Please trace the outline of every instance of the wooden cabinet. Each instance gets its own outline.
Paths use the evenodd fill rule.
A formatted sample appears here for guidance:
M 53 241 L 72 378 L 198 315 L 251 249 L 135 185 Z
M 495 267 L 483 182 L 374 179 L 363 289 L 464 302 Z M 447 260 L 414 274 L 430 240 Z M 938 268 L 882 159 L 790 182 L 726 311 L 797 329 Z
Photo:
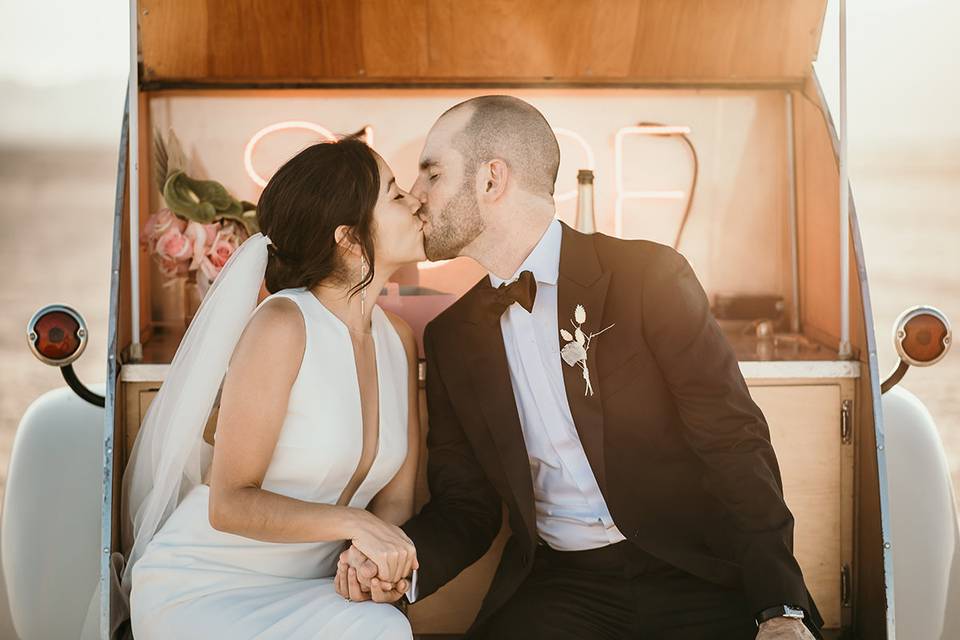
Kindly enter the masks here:
M 781 472 L 785 499 L 795 519 L 794 550 L 809 589 L 828 628 L 839 628 L 844 618 L 842 605 L 844 573 L 852 561 L 853 433 L 844 439 L 844 425 L 853 430 L 851 416 L 844 417 L 844 400 L 848 401 L 852 411 L 853 381 L 812 381 L 805 385 L 794 381 L 786 384 L 750 384 L 751 395 L 766 416 Z
M 795 518 L 794 551 L 827 628 L 836 629 L 849 624 L 852 612 L 843 600 L 851 588 L 849 581 L 853 552 L 853 477 L 855 429 L 852 412 L 856 380 L 856 368 L 845 377 L 760 377 L 747 379 L 751 394 L 766 417 L 781 471 L 785 498 Z M 415 632 L 426 634 L 462 633 L 474 618 L 493 575 L 509 532 L 506 524 L 488 554 L 432 596 L 410 607 L 409 613 Z M 158 390 L 166 368 L 161 365 L 132 365 L 122 370 L 124 465 L 146 411 Z M 421 456 L 417 488 L 417 508 L 427 501 L 426 456 Z M 425 452 L 427 416 L 424 394 L 421 389 L 421 435 Z M 211 443 L 217 415 L 216 409 L 208 422 L 204 438 Z
M 785 499 L 795 518 L 794 550 L 809 589 L 825 621 L 825 629 L 836 629 L 850 622 L 850 609 L 841 603 L 845 593 L 849 593 L 849 570 L 852 560 L 853 468 L 853 421 L 850 415 L 844 418 L 844 400 L 852 408 L 855 378 L 772 378 L 747 379 L 751 395 L 766 416 L 781 472 Z M 487 554 L 432 596 L 410 607 L 409 614 L 415 632 L 427 634 L 458 633 L 464 631 L 474 617 L 491 580 L 509 532 L 506 524 Z M 424 462 L 422 457 L 417 494 L 418 507 L 428 499 Z M 426 434 L 426 410 L 421 404 L 422 433 Z M 844 423 L 851 431 L 845 439 L 842 432 Z

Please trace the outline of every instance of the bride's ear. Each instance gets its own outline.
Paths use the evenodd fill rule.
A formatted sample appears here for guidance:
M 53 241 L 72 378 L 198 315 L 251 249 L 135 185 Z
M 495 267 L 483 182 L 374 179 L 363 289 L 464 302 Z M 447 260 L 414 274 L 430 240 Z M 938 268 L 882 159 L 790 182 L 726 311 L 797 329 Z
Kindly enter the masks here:
M 348 225 L 340 225 L 335 230 L 335 241 L 342 251 L 349 253 L 357 253 L 361 250 L 359 244 L 356 240 L 355 231 L 353 227 Z

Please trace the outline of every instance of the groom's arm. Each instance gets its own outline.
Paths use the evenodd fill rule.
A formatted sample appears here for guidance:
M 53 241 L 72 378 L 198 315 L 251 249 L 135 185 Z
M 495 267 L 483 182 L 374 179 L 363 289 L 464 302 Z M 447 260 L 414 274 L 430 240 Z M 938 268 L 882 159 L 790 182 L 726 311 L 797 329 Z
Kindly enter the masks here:
M 683 437 L 706 466 L 705 488 L 725 506 L 739 532 L 739 557 L 747 600 L 753 612 L 784 604 L 801 606 L 809 613 L 811 609 L 800 568 L 792 552 L 794 518 L 783 500 L 780 472 L 764 416 L 752 400 L 733 351 L 711 313 L 705 293 L 685 257 L 666 247 L 645 268 L 641 288 L 644 336 L 671 391 L 683 424 Z
M 444 381 L 444 371 L 437 358 L 435 328 L 434 323 L 429 323 L 423 335 L 427 367 L 426 391 L 429 420 L 427 439 L 427 473 L 431 498 L 421 511 L 401 527 L 416 545 L 419 568 L 417 574 L 415 598 L 419 599 L 431 594 L 452 579 L 486 552 L 499 531 L 502 522 L 501 499 L 487 478 L 464 433 L 451 403 Z

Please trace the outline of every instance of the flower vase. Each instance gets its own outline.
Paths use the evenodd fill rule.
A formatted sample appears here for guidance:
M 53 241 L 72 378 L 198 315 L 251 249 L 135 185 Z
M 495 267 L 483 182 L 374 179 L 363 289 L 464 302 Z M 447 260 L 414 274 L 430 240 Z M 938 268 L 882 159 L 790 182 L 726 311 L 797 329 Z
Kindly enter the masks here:
M 180 331 L 183 325 L 185 313 L 184 309 L 186 276 L 169 276 L 162 273 L 153 262 L 152 281 L 159 284 L 151 288 L 152 323 L 155 328 L 162 331 Z
M 203 295 L 197 282 L 196 271 L 190 271 L 185 278 L 183 289 L 183 326 L 185 331 L 189 326 L 197 312 L 203 299 Z

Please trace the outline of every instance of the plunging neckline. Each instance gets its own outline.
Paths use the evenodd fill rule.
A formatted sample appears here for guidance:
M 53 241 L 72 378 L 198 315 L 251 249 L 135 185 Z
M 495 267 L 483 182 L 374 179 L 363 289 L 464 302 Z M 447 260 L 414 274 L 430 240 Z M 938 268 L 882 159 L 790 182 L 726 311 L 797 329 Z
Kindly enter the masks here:
M 383 311 L 375 302 L 371 314 L 371 336 L 373 343 L 374 366 L 376 374 L 376 395 L 377 401 L 376 442 L 374 454 L 369 467 L 350 495 L 346 497 L 342 492 L 336 503 L 350 507 L 355 497 L 360 494 L 381 456 L 383 437 L 383 416 L 382 375 L 380 357 L 381 345 L 378 317 Z M 303 287 L 303 290 L 339 328 L 344 337 L 349 341 L 354 374 L 353 378 L 356 391 L 357 406 L 361 422 L 360 443 L 360 452 L 355 470 L 348 479 L 345 491 L 357 473 L 363 460 L 364 448 L 363 402 L 356 349 L 350 329 L 345 322 L 330 310 L 309 288 Z M 348 498 L 343 502 L 344 497 Z

